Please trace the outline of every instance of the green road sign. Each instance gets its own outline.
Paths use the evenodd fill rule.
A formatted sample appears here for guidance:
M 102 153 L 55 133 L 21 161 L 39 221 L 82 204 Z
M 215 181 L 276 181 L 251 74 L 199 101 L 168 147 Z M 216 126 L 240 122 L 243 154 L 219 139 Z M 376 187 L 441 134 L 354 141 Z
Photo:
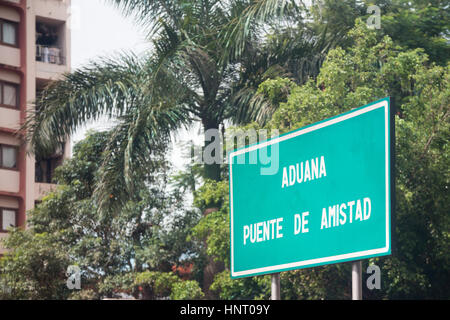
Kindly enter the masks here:
M 229 154 L 231 250 L 231 277 L 236 278 L 360 259 L 390 254 L 391 168 L 391 123 L 389 97 L 368 105 L 255 145 L 237 150 Z M 252 164 L 245 160 L 272 153 L 272 159 L 278 151 L 278 169 L 275 174 L 263 174 L 263 160 Z

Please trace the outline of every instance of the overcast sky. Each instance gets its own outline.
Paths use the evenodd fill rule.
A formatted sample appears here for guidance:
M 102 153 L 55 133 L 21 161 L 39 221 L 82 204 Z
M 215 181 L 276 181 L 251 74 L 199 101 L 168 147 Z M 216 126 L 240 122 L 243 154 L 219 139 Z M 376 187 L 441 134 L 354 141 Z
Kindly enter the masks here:
M 72 70 L 84 65 L 98 57 L 107 56 L 123 51 L 132 51 L 138 54 L 150 48 L 149 42 L 145 40 L 144 32 L 137 26 L 133 24 L 133 19 L 124 17 L 118 9 L 105 0 L 72 0 Z M 175 138 L 176 142 L 170 157 L 174 165 L 177 169 L 181 169 L 183 164 L 187 161 L 182 159 L 179 146 L 182 142 L 194 138 L 198 144 L 202 139 L 198 137 L 197 130 L 183 131 L 177 134 Z M 90 124 L 79 130 L 73 137 L 73 144 L 84 138 L 86 130 L 91 129 L 95 129 L 100 130 L 108 128 L 108 121 L 103 120 Z
M 105 0 L 72 0 L 72 67 L 76 68 L 99 56 L 109 55 L 122 50 L 128 51 L 132 50 L 138 53 L 149 47 L 144 35 L 140 28 L 134 25 L 132 18 L 125 18 L 118 9 Z

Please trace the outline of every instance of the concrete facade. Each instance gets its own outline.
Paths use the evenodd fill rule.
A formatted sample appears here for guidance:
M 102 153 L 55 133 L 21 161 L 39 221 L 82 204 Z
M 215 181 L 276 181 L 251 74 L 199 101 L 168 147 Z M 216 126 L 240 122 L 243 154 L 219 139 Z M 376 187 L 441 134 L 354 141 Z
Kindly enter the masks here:
M 54 168 L 70 155 L 70 142 L 65 143 L 65 149 L 48 158 L 37 161 L 34 156 L 27 153 L 27 147 L 22 144 L 17 130 L 24 121 L 29 111 L 34 111 L 33 103 L 37 92 L 50 82 L 59 78 L 64 73 L 70 71 L 71 53 L 70 41 L 70 8 L 71 0 L 0 0 L 0 239 L 8 236 L 5 224 L 14 222 L 16 226 L 26 227 L 27 211 L 34 208 L 36 202 L 40 201 L 44 195 L 55 187 L 52 183 L 52 176 Z M 12 218 L 12 212 L 15 212 L 15 222 Z M 0 246 L 0 255 L 4 250 Z

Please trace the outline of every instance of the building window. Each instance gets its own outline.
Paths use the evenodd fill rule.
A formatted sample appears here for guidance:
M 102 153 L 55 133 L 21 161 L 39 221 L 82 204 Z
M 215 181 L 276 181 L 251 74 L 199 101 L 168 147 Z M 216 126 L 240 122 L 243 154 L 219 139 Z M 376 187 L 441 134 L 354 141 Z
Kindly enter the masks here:
M 7 229 L 11 227 L 16 227 L 16 224 L 17 210 L 14 209 L 0 208 L 0 232 L 7 232 Z
M 55 169 L 61 165 L 62 163 L 62 157 L 54 157 L 56 158 L 41 159 L 40 161 L 36 161 L 35 166 L 35 182 L 40 183 L 50 183 L 48 184 L 54 183 L 53 179 L 54 177 Z
M 18 152 L 17 147 L 4 145 L 0 145 L 0 168 L 15 169 L 17 168 L 17 154 Z
M 9 83 L 0 81 L 0 105 L 9 107 L 13 107 L 18 108 L 19 106 L 19 86 L 16 84 Z
M 63 55 L 65 43 L 65 23 L 56 25 L 48 24 L 37 20 L 36 25 L 36 61 L 40 61 L 46 63 L 61 65 L 65 65 L 66 64 L 64 55 Z
M 4 20 L 0 20 L 0 44 L 3 44 L 18 47 L 18 24 L 15 22 L 8 21 Z

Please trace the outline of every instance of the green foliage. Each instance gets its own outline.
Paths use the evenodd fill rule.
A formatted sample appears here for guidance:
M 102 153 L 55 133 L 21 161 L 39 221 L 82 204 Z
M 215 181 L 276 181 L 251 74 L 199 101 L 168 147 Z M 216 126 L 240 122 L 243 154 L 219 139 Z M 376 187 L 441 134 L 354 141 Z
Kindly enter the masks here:
M 269 79 L 261 83 L 258 88 L 257 92 L 265 95 L 269 100 L 273 104 L 278 104 L 285 101 L 290 92 L 290 89 L 294 88 L 295 83 L 288 79 L 279 77 L 274 79 Z
M 108 297 L 115 297 L 119 293 L 127 293 L 132 295 L 135 297 L 139 297 L 139 289 L 135 286 L 135 282 L 136 274 L 131 272 L 127 272 L 125 273 L 121 273 L 114 275 L 104 277 L 101 283 L 99 283 L 98 292 L 102 295 Z
M 221 261 L 228 265 L 229 265 L 229 254 L 230 250 L 229 237 L 230 237 L 229 230 L 229 218 L 227 213 L 217 211 L 209 214 L 201 219 L 199 223 L 192 229 L 192 237 L 196 239 L 206 239 L 206 253 L 217 261 Z
M 351 48 L 353 44 L 347 33 L 355 26 L 355 20 L 359 17 L 365 24 L 371 15 L 367 13 L 368 7 L 375 4 L 381 9 L 381 29 L 375 31 L 380 36 L 389 36 L 395 44 L 407 49 L 422 48 L 434 63 L 444 66 L 449 61 L 450 53 L 449 34 L 449 1 L 427 1 L 385 0 L 373 1 L 331 0 L 311 1 L 308 7 L 301 2 L 277 0 L 264 0 L 262 1 L 249 1 L 241 17 L 226 30 L 227 34 L 226 38 L 231 44 L 233 39 L 239 43 L 233 48 L 245 52 L 241 55 L 242 65 L 240 78 L 236 85 L 233 101 L 238 111 L 232 116 L 239 124 L 257 120 L 260 124 L 266 124 L 270 119 L 277 106 L 258 91 L 258 86 L 266 80 L 281 77 L 288 78 L 300 84 L 316 78 L 329 51 L 339 46 L 345 49 Z M 243 50 L 242 39 L 250 39 L 265 35 L 256 47 L 248 40 L 248 50 Z M 259 27 L 264 26 L 264 31 Z
M 360 15 L 362 7 L 353 1 L 330 0 L 320 1 L 320 5 L 306 7 L 302 2 L 277 0 L 265 0 L 261 1 L 242 1 L 243 5 L 247 6 L 238 20 L 226 28 L 225 40 L 238 44 L 231 50 L 237 50 L 241 66 L 239 80 L 234 83 L 233 102 L 236 110 L 232 115 L 233 120 L 241 125 L 255 120 L 262 125 L 266 124 L 270 119 L 277 106 L 278 99 L 282 100 L 283 96 L 272 95 L 271 99 L 266 89 L 272 89 L 282 90 L 286 95 L 289 91 L 289 87 L 284 83 L 278 82 L 278 88 L 261 84 L 267 80 L 279 78 L 288 78 L 300 84 L 304 83 L 309 79 L 317 76 L 328 50 L 345 41 L 344 37 L 347 31 L 353 26 L 355 18 Z M 245 50 L 240 43 L 244 38 L 247 42 Z M 253 43 L 252 39 L 257 39 L 257 43 Z
M 183 159 L 189 163 L 185 164 L 183 170 L 180 171 L 171 176 L 171 182 L 174 187 L 178 190 L 183 193 L 187 191 L 191 192 L 195 192 L 198 186 L 202 184 L 204 176 L 204 172 L 202 164 L 198 160 L 200 159 L 195 159 L 195 153 L 194 155 L 195 147 L 193 141 L 189 141 L 189 142 L 183 145 L 177 144 L 177 147 L 181 148 L 182 154 Z
M 169 297 L 174 300 L 179 300 L 202 299 L 204 295 L 197 281 L 191 280 L 182 280 L 174 274 L 170 272 L 165 272 L 148 271 L 136 274 L 133 285 L 142 291 L 145 299 L 160 299 Z
M 47 233 L 41 233 L 33 235 L 29 232 L 19 229 L 11 231 L 3 244 L 4 247 L 9 249 L 0 260 L 0 299 L 66 299 L 70 293 L 66 286 L 66 278 L 65 271 L 68 265 L 71 265 L 71 258 L 66 250 L 67 246 L 58 242 L 55 236 Z
M 192 228 L 191 235 L 188 239 L 195 239 L 206 243 L 206 254 L 212 257 L 217 261 L 222 261 L 229 266 L 230 234 L 229 233 L 229 200 L 228 181 L 217 182 L 212 180 L 207 180 L 203 186 L 196 191 L 193 205 L 200 209 L 209 211 L 206 215 L 202 217 L 197 225 Z
M 228 191 L 228 183 L 225 181 L 221 181 L 219 182 L 211 180 L 207 180 L 202 187 L 197 190 L 195 194 L 194 202 L 194 206 L 198 208 L 203 211 L 207 208 L 216 208 L 220 211 L 227 213 L 229 208 Z
M 172 287 L 172 291 L 170 297 L 173 300 L 199 300 L 204 298 L 204 294 L 201 289 L 197 281 L 189 280 L 184 281 L 179 281 L 174 283 Z
M 83 289 L 81 290 L 77 290 L 72 292 L 69 297 L 68 300 L 98 300 L 99 298 L 98 292 L 94 291 L 96 290 L 88 289 Z
M 102 294 L 113 297 L 120 293 L 127 293 L 132 295 L 137 298 L 148 299 L 165 299 L 169 298 L 173 300 L 178 300 L 203 299 L 204 295 L 197 281 L 193 280 L 183 280 L 178 277 L 172 272 L 148 271 L 137 273 L 129 272 L 105 278 L 99 287 Z
M 141 287 L 145 294 L 147 298 L 155 299 L 156 298 L 163 298 L 169 296 L 171 292 L 173 284 L 179 280 L 176 275 L 172 273 L 152 271 L 145 271 L 136 275 L 134 284 Z
M 308 300 L 322 300 L 351 299 L 351 265 L 347 263 L 331 265 L 285 272 L 281 273 L 280 279 L 281 295 L 281 299 Z
M 270 299 L 271 277 L 269 276 L 261 276 L 238 279 L 231 279 L 229 270 L 226 270 L 218 274 L 217 274 L 211 287 L 211 290 L 219 292 L 220 299 L 225 300 L 257 300 Z
M 171 271 L 173 266 L 186 264 L 196 257 L 198 249 L 195 243 L 187 239 L 192 229 L 198 222 L 200 218 L 199 213 L 194 210 L 189 210 L 183 211 L 180 209 L 173 213 L 167 213 L 161 217 L 163 219 L 154 228 L 154 232 L 151 237 L 142 246 L 136 253 L 136 258 L 148 265 L 150 269 L 165 271 Z
M 94 291 L 96 290 L 88 289 L 83 289 L 81 290 L 77 290 L 71 293 L 68 299 L 69 300 L 98 300 L 99 298 L 98 292 Z
M 296 1 L 272 0 L 250 1 L 170 1 L 110 0 L 127 15 L 131 16 L 148 31 L 154 50 L 144 57 L 125 55 L 99 60 L 52 83 L 36 98 L 36 112 L 26 121 L 27 138 L 38 158 L 52 152 L 69 135 L 87 121 L 105 115 L 118 120 L 112 132 L 91 134 L 74 148 L 74 156 L 56 171 L 57 189 L 29 214 L 30 230 L 12 230 L 4 245 L 9 250 L 0 260 L 0 298 L 35 299 L 94 299 L 117 296 L 121 292 L 149 299 L 201 299 L 205 297 L 198 283 L 203 283 L 201 273 L 211 258 L 229 267 L 229 205 L 227 181 L 216 181 L 227 176 L 218 165 L 190 166 L 173 178 L 176 192 L 166 193 L 167 167 L 165 152 L 171 133 L 181 126 L 200 120 L 204 129 L 217 128 L 229 119 L 244 126 L 227 129 L 227 134 L 243 129 L 276 128 L 282 133 L 328 118 L 386 96 L 396 98 L 396 206 L 393 228 L 393 256 L 369 260 L 382 268 L 382 287 L 380 291 L 365 291 L 363 296 L 374 299 L 397 298 L 449 298 L 450 257 L 448 248 L 450 224 L 450 202 L 448 197 L 450 69 L 449 18 L 448 1 L 396 0 L 365 1 L 315 0 L 310 10 Z M 350 297 L 349 264 L 341 264 L 282 273 L 282 294 L 283 299 L 346 299 Z M 215 275 L 211 288 L 222 299 L 265 299 L 269 298 L 270 276 L 231 280 L 228 269 Z M 74 264 L 82 269 L 82 291 L 69 291 L 65 285 L 67 266 Z M 381 7 L 381 30 L 368 30 L 366 26 L 366 7 L 373 3 Z M 194 269 L 188 280 L 182 280 L 172 271 L 174 266 L 191 264 Z M 182 194 L 187 190 L 194 191 L 194 211 L 184 208 Z
M 394 39 L 394 41 L 404 47 L 412 49 L 417 48 L 423 48 L 431 60 L 444 67 L 450 59 L 450 46 L 448 39 L 450 28 L 450 19 L 449 2 L 436 0 L 428 1 L 417 0 L 415 1 L 399 0 L 387 1 L 382 0 L 373 2 L 381 6 L 381 31 Z
M 378 40 L 375 32 L 367 29 L 360 20 L 349 35 L 354 42 L 354 46 L 347 49 L 338 48 L 331 50 L 326 59 L 316 80 L 311 80 L 302 86 L 297 86 L 293 88 L 287 102 L 282 103 L 270 122 L 269 126 L 278 128 L 283 131 L 287 131 L 330 117 L 380 98 L 387 96 L 395 97 L 400 107 L 412 95 L 417 92 L 414 87 L 414 75 L 427 66 L 427 57 L 420 49 L 404 51 L 399 47 L 394 45 L 389 36 Z
M 193 246 L 185 240 L 190 229 L 197 223 L 199 218 L 196 212 L 181 210 L 182 201 L 177 194 L 165 193 L 163 181 L 149 173 L 144 177 L 146 182 L 125 204 L 119 211 L 100 210 L 92 187 L 101 174 L 99 170 L 105 158 L 105 143 L 109 138 L 111 133 L 91 133 L 86 139 L 76 145 L 74 156 L 57 170 L 56 179 L 60 184 L 56 191 L 50 194 L 28 215 L 30 228 L 23 230 L 19 229 L 12 232 L 5 242 L 5 246 L 9 251 L 0 260 L 1 281 L 10 291 L 9 297 L 20 299 L 36 298 L 59 299 L 84 297 L 89 298 L 111 297 L 122 291 L 138 296 L 131 273 L 139 273 L 145 270 L 160 272 L 171 272 L 172 266 L 179 263 L 183 256 L 192 256 Z M 69 292 L 66 286 L 67 277 L 65 273 L 69 265 L 76 265 L 80 267 L 82 292 Z M 170 216 L 171 223 L 163 222 Z
M 388 287 L 393 297 L 410 296 L 420 298 L 449 298 L 448 293 L 443 284 L 449 281 L 450 260 L 448 246 L 450 223 L 450 207 L 447 187 L 449 180 L 449 149 L 450 127 L 448 123 L 450 94 L 450 64 L 446 67 L 435 66 L 428 68 L 420 68 L 412 77 L 415 93 L 401 107 L 401 117 L 396 121 L 397 151 L 397 204 L 396 229 L 397 261 L 392 261 L 392 287 Z M 400 273 L 399 270 L 408 270 Z

